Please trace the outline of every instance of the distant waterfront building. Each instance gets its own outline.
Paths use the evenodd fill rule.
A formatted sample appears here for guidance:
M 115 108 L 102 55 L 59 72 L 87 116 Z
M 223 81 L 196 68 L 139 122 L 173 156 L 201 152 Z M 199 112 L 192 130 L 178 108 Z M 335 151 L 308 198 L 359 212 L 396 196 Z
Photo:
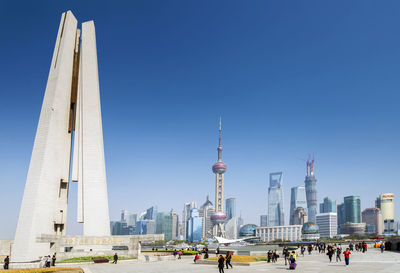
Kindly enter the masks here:
M 395 212 L 394 203 L 394 194 L 392 193 L 384 193 L 379 196 L 379 201 L 378 201 L 382 214 L 382 220 L 384 224 L 384 233 L 386 234 L 390 234 L 390 235 L 394 234 L 396 229 L 394 225 Z
M 254 224 L 247 224 L 243 226 L 242 226 L 239 231 L 239 237 L 250 237 L 255 236 L 256 232 L 255 233 L 255 228 L 258 226 Z
M 302 230 L 302 225 L 290 225 L 286 226 L 269 226 L 255 227 L 255 236 L 260 238 L 261 241 L 266 242 L 270 242 L 279 240 L 282 241 L 299 241 L 302 239 L 302 235 L 301 228 Z
M 316 181 L 317 181 L 314 174 L 314 159 L 310 160 L 307 160 L 307 169 L 305 181 L 305 185 L 307 204 L 308 221 L 314 223 L 315 223 L 316 219 L 317 209 L 317 198 Z
M 182 234 L 186 240 L 188 237 L 188 221 L 189 221 L 192 209 L 196 208 L 197 207 L 195 202 L 188 202 L 184 204 L 184 207 L 182 215 Z
M 135 234 L 136 222 L 136 214 L 132 214 L 128 211 L 124 209 L 125 210 L 121 210 L 121 214 L 120 221 L 111 221 L 110 224 L 110 231 L 112 235 L 131 235 Z
M 305 188 L 304 186 L 297 186 L 291 188 L 291 193 L 290 212 L 290 225 L 293 225 L 292 219 L 296 209 L 299 208 L 305 208 L 303 209 L 307 210 L 307 204 Z
M 156 231 L 155 222 L 154 220 L 141 220 L 136 222 L 136 234 L 138 235 L 155 234 Z
M 227 239 L 231 239 L 232 240 L 237 239 L 238 234 L 238 230 L 237 217 L 235 216 L 231 218 L 225 223 L 225 235 Z
M 345 223 L 360 223 L 361 221 L 361 204 L 360 197 L 358 196 L 346 196 L 348 197 L 344 197 L 344 208 L 345 214 L 344 212 L 345 218 Z
M 172 220 L 172 216 L 170 212 L 161 212 L 157 214 L 156 227 L 156 233 L 159 234 L 164 234 L 164 239 L 167 241 L 172 240 L 173 227 Z
M 381 235 L 383 230 L 383 226 L 382 215 L 381 210 L 378 208 L 368 208 L 362 211 L 362 222 L 367 224 L 366 225 L 366 233 L 369 234 L 375 234 Z
M 337 205 L 337 211 L 338 227 L 338 234 L 342 234 L 340 228 L 341 225 L 345 223 L 345 216 L 344 203 L 340 203 L 342 204 Z
M 270 179 L 269 187 L 268 192 L 268 226 L 284 226 L 284 212 L 283 203 L 282 172 L 276 172 L 274 173 L 270 173 L 269 177 Z
M 261 227 L 268 226 L 268 216 L 266 215 L 260 215 L 260 225 Z
M 320 213 L 328 213 L 332 212 L 333 213 L 337 213 L 337 210 L 336 201 L 334 201 L 327 197 L 325 197 L 322 204 L 321 202 L 320 205 Z
M 340 229 L 342 234 L 357 235 L 365 235 L 366 225 L 366 223 L 354 223 L 348 222 L 343 224 L 342 224 Z
M 317 240 L 320 238 L 319 229 L 318 225 L 312 222 L 308 222 L 302 225 L 302 239 L 309 240 Z
M 154 206 L 150 207 L 150 208 L 146 210 L 146 214 L 144 216 L 144 220 L 152 220 L 156 221 L 157 217 L 157 206 Z
M 213 236 L 212 234 L 213 224 L 211 220 L 211 216 L 214 212 L 215 211 L 214 207 L 212 203 L 209 199 L 209 196 L 207 196 L 205 203 L 200 207 L 199 214 L 202 218 L 202 239 L 205 240 L 212 237 Z
M 236 198 L 229 198 L 225 200 L 226 204 L 226 212 L 227 220 L 231 219 L 231 218 L 236 216 Z
M 337 213 L 334 213 L 331 212 L 327 213 L 323 213 L 317 214 L 316 219 L 316 224 L 318 224 L 320 237 L 328 238 L 332 238 L 337 235 Z
M 290 220 L 292 226 L 293 225 L 302 225 L 307 222 L 308 222 L 308 216 L 306 212 L 306 209 L 302 207 L 298 207 L 293 213 Z
M 189 220 L 188 221 L 188 236 L 187 240 L 190 242 L 198 242 L 202 240 L 202 235 L 203 219 L 200 215 L 198 209 L 194 208 L 191 211 L 191 215 Z
M 171 239 L 174 240 L 178 237 L 179 233 L 178 234 L 179 228 L 179 217 L 173 209 L 172 208 L 170 212 L 172 220 L 172 224 Z

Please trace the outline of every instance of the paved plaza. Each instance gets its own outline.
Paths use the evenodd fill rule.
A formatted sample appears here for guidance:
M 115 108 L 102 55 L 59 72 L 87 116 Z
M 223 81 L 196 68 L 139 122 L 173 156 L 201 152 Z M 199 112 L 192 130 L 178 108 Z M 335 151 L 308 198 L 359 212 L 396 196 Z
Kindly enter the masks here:
M 350 272 L 354 273 L 359 272 L 382 272 L 389 273 L 400 272 L 400 253 L 394 252 L 384 252 L 382 255 L 378 250 L 370 249 L 366 254 L 355 252 L 351 253 L 350 266 L 346 267 L 344 261 L 336 263 L 335 261 L 330 264 L 327 254 L 314 253 L 311 255 L 305 255 L 305 257 L 298 257 L 298 266 L 295 272 L 305 272 L 309 273 L 316 272 L 322 272 L 326 273 L 333 272 Z M 213 265 L 195 265 L 191 259 L 186 258 L 181 260 L 146 263 L 137 262 L 113 264 L 86 265 L 82 267 L 86 273 L 109 273 L 113 272 L 124 273 L 133 272 L 156 273 L 167 273 L 172 272 L 176 273 L 191 272 L 195 273 L 218 272 L 217 266 Z M 281 258 L 277 264 L 266 264 L 250 266 L 236 266 L 232 269 L 225 270 L 225 272 L 234 272 L 238 273 L 245 272 L 283 272 L 288 270 Z

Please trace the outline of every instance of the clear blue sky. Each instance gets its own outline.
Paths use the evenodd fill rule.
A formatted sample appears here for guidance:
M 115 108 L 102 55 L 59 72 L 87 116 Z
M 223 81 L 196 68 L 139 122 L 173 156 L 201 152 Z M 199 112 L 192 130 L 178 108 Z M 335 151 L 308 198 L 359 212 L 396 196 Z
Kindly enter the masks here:
M 289 214 L 290 187 L 304 183 L 305 162 L 300 159 L 315 154 L 318 199 L 328 196 L 340 202 L 347 195 L 361 195 L 362 208 L 374 206 L 374 199 L 382 192 L 395 192 L 397 220 L 399 215 L 400 149 L 399 107 L 400 97 L 400 1 L 384 1 L 156 1 L 14 1 L 0 1 L 0 93 L 1 97 L 0 118 L 0 206 L 2 210 L 0 230 L 0 239 L 12 238 L 15 230 L 34 138 L 61 12 L 70 9 L 80 22 L 93 19 L 96 25 L 105 148 L 111 219 L 118 219 L 120 208 L 138 212 L 157 204 L 160 211 L 174 209 L 181 213 L 184 201 L 203 203 L 207 194 L 214 200 L 214 177 L 210 168 L 217 158 L 217 121 L 220 114 L 223 119 L 223 158 L 228 167 L 225 179 L 225 197 L 236 197 L 238 210 L 247 223 L 259 223 L 259 214 L 266 214 L 268 173 L 278 171 L 284 172 L 285 215 Z M 76 186 L 72 185 L 69 218 L 76 216 L 74 197 Z M 79 232 L 78 224 L 71 224 L 68 233 Z

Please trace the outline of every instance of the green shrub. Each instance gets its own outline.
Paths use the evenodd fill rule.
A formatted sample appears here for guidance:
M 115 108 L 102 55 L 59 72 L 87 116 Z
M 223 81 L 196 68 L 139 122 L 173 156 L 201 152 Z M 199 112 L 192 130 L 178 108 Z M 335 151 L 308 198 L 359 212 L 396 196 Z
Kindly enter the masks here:
M 77 257 L 73 258 L 65 259 L 57 263 L 71 263 L 88 262 L 92 262 L 92 258 L 98 258 L 103 257 L 108 259 L 112 261 L 113 260 L 113 256 L 89 256 L 85 257 Z M 119 255 L 118 260 L 125 260 L 134 259 L 132 258 L 122 256 L 120 256 Z

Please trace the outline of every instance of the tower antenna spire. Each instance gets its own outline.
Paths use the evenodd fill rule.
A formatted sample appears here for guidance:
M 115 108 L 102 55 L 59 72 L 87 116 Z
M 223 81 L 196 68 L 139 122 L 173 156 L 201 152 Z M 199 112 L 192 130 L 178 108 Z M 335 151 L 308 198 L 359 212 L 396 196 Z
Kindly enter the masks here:
M 222 135 L 222 126 L 221 117 L 220 115 L 219 122 L 219 138 L 218 153 L 218 161 L 220 162 L 222 161 L 221 156 L 222 158 L 222 147 L 221 143 L 222 139 L 221 141 Z

